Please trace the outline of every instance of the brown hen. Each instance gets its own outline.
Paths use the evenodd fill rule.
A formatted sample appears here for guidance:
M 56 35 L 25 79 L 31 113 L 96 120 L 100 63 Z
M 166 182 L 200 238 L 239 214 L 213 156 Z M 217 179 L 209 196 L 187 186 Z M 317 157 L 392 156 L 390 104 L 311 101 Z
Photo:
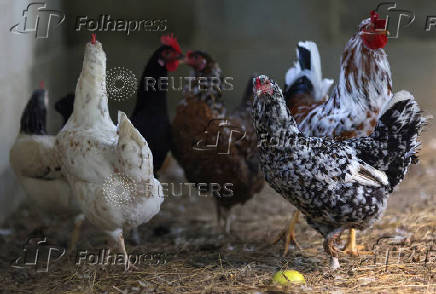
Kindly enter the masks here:
M 243 204 L 256 193 L 260 192 L 264 185 L 264 178 L 260 168 L 257 155 L 256 136 L 247 108 L 247 104 L 252 94 L 251 77 L 245 94 L 236 110 L 232 112 L 227 112 L 222 99 L 222 94 L 226 85 L 219 66 L 207 53 L 199 51 L 187 52 L 186 61 L 194 70 L 190 84 L 184 89 L 182 102 L 178 105 L 172 127 L 172 136 L 173 140 L 172 153 L 184 170 L 186 178 L 190 181 L 198 185 L 205 182 L 209 193 L 214 196 L 219 224 L 223 219 L 226 233 L 230 233 L 230 208 L 237 204 Z

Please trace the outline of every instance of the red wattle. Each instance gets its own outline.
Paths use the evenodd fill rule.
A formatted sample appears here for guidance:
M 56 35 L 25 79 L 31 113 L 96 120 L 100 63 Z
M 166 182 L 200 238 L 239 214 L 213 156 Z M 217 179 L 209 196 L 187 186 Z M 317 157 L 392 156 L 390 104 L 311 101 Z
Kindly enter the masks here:
M 260 79 L 258 76 L 256 79 L 256 89 L 259 89 L 261 85 Z
M 179 60 L 173 60 L 175 61 L 170 61 L 166 63 L 166 67 L 167 71 L 172 72 L 176 71 L 178 67 L 179 63 Z
M 362 39 L 364 43 L 367 48 L 375 50 L 376 49 L 384 48 L 388 42 L 386 34 L 378 33 L 367 33 L 362 35 Z

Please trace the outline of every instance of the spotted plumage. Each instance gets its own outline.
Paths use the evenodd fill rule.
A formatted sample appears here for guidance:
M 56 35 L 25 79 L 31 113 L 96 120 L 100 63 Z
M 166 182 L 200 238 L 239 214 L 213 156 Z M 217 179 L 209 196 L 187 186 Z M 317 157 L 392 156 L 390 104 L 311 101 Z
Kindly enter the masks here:
M 332 266 L 339 266 L 336 250 L 333 245 L 335 239 L 347 228 L 365 229 L 379 219 L 385 209 L 388 196 L 394 186 L 398 184 L 397 175 L 404 176 L 408 165 L 415 156 L 416 148 L 418 144 L 416 140 L 424 121 L 414 97 L 403 91 L 391 101 L 381 113 L 381 118 L 372 137 L 340 141 L 336 141 L 332 138 L 307 137 L 298 128 L 286 105 L 280 88 L 266 76 L 260 76 L 256 82 L 273 90 L 272 94 L 258 88 L 255 82 L 252 115 L 258 138 L 264 138 L 259 147 L 260 159 L 265 178 L 276 191 L 281 194 L 304 214 L 308 223 L 325 237 L 324 245 L 327 252 L 332 258 Z M 286 144 L 270 144 L 272 138 L 280 136 Z M 367 155 L 370 150 L 373 156 Z
M 391 75 L 386 54 L 383 49 L 387 42 L 386 33 L 383 26 L 384 20 L 379 20 L 376 12 L 371 12 L 371 18 L 363 20 L 357 31 L 347 43 L 341 61 L 341 68 L 338 81 L 330 97 L 328 93 L 329 88 L 333 81 L 322 77 L 320 57 L 316 43 L 308 41 L 298 43 L 297 52 L 298 61 L 286 72 L 284 96 L 286 103 L 300 130 L 307 136 L 331 137 L 340 140 L 370 135 L 374 130 L 380 111 L 384 104 L 392 98 L 392 90 Z M 353 256 L 359 253 L 355 244 L 355 234 L 352 227 L 345 251 Z M 296 244 L 294 229 L 295 224 L 291 222 L 288 234 Z M 293 219 L 298 219 L 298 212 L 295 213 Z M 288 245 L 285 243 L 285 254 L 287 251 Z
M 328 99 L 323 100 L 326 96 L 326 81 L 314 74 L 310 75 L 300 70 L 298 63 L 288 71 L 286 78 L 285 97 L 292 112 L 298 123 L 298 127 L 304 134 L 312 136 L 329 136 L 341 139 L 370 135 L 374 129 L 379 114 L 384 104 L 392 98 L 392 84 L 390 68 L 386 53 L 382 47 L 370 49 L 366 46 L 363 38 L 365 31 L 372 23 L 370 19 L 366 19 L 360 24 L 358 32 L 353 35 L 346 45 L 341 61 L 341 67 L 339 79 Z M 309 94 L 308 101 L 300 101 L 294 91 L 289 91 L 298 81 L 298 77 L 307 77 L 313 89 Z M 312 63 L 315 72 L 320 65 L 319 61 Z M 316 44 L 308 48 L 317 53 Z M 306 44 L 311 42 L 300 42 L 300 46 Z

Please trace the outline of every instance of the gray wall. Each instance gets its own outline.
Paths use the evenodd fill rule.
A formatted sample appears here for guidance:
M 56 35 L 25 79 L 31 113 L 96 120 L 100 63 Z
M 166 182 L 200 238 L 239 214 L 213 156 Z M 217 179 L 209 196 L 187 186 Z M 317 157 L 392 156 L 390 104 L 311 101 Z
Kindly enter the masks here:
M 362 19 L 369 16 L 369 11 L 375 8 L 379 1 L 368 1 L 362 2 L 341 0 L 321 1 L 200 1 L 161 1 L 84 1 L 46 1 L 49 8 L 64 10 L 67 14 L 66 22 L 58 29 L 51 30 L 49 38 L 37 40 L 31 35 L 16 35 L 9 32 L 10 26 L 19 21 L 22 11 L 29 2 L 18 0 L 10 1 L 0 0 L 0 53 L 0 123 L 0 220 L 11 211 L 20 198 L 21 193 L 9 168 L 8 153 L 18 131 L 20 114 L 33 88 L 37 87 L 40 80 L 44 80 L 50 94 L 49 129 L 51 133 L 56 133 L 60 125 L 60 118 L 52 109 L 54 102 L 69 91 L 73 91 L 81 67 L 84 44 L 89 39 L 90 33 L 86 31 L 76 32 L 74 28 L 77 16 L 84 15 L 96 18 L 101 14 L 109 14 L 114 18 L 140 19 L 159 18 L 168 19 L 168 31 L 176 34 L 183 49 L 203 49 L 212 54 L 219 62 L 226 76 L 234 76 L 235 90 L 226 94 L 225 99 L 230 107 L 238 103 L 248 77 L 253 72 L 265 73 L 280 81 L 295 56 L 295 46 L 298 40 L 317 40 L 321 55 L 324 75 L 336 79 L 339 72 L 339 61 L 344 45 Z M 390 39 L 386 48 L 391 65 L 395 90 L 407 89 L 413 92 L 427 113 L 433 113 L 436 107 L 434 102 L 436 67 L 436 31 L 424 32 L 425 19 L 427 15 L 436 15 L 436 1 L 396 1 L 399 8 L 414 10 L 417 19 L 410 27 L 401 29 L 399 39 Z M 139 77 L 144 66 L 153 50 L 159 46 L 160 32 L 137 32 L 127 36 L 121 32 L 97 32 L 97 37 L 102 43 L 108 57 L 108 67 L 123 66 L 130 69 Z M 134 97 L 122 103 L 111 102 L 111 112 L 114 118 L 117 110 L 131 111 L 135 101 Z M 170 112 L 174 113 L 175 106 L 180 98 L 180 93 L 169 92 Z M 172 76 L 187 74 L 187 69 L 182 68 Z

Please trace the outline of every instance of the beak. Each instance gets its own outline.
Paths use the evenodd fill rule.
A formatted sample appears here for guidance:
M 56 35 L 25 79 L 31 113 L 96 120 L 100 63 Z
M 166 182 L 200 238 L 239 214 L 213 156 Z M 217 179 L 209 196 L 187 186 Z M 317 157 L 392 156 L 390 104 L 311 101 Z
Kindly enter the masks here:
M 180 55 L 177 59 L 179 62 L 179 64 L 183 64 L 187 62 L 186 61 L 185 55 L 181 54 Z
M 180 62 L 179 60 L 180 64 L 184 64 L 189 65 L 189 61 L 188 56 L 184 55 L 183 55 L 180 60 Z
M 379 34 L 380 34 L 384 35 L 389 36 L 390 34 L 388 30 L 378 30 L 380 31 L 375 31 Z

